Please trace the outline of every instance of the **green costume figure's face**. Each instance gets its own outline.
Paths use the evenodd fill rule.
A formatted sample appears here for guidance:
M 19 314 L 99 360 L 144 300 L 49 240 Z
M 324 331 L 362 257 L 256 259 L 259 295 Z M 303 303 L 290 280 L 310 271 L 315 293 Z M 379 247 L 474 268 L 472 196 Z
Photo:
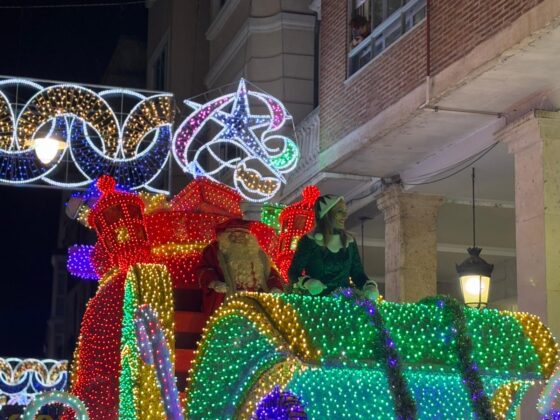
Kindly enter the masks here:
M 332 212 L 333 228 L 343 230 L 345 225 L 345 223 L 347 216 L 347 212 L 346 205 L 344 201 L 340 201 L 329 211 Z

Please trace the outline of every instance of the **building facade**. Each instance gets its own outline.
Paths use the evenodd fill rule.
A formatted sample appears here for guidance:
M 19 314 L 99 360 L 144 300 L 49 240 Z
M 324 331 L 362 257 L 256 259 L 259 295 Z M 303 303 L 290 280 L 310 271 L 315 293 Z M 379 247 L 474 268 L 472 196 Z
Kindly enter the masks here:
M 489 307 L 530 312 L 539 315 L 556 336 L 560 336 L 560 283 L 560 241 L 556 238 L 560 219 L 560 179 L 557 168 L 560 157 L 560 74 L 560 3 L 554 0 L 501 0 L 489 3 L 470 0 L 278 0 L 270 1 L 232 0 L 193 1 L 149 0 L 148 87 L 173 90 L 179 100 L 203 93 L 209 97 L 242 77 L 282 100 L 295 118 L 297 139 L 302 151 L 302 160 L 278 199 L 285 202 L 297 200 L 303 186 L 316 183 L 323 193 L 344 194 L 350 213 L 348 224 L 360 244 L 367 273 L 379 280 L 387 300 L 412 301 L 440 292 L 461 298 L 455 266 L 467 257 L 466 249 L 476 243 L 485 259 L 494 265 Z M 476 240 L 473 236 L 471 167 L 475 167 Z M 524 408 L 523 418 L 535 418 L 537 412 Z
M 318 129 L 302 139 L 302 146 L 317 152 L 292 186 L 293 190 L 312 179 L 326 192 L 346 193 L 351 214 L 350 225 L 358 232 L 364 216 L 373 219 L 365 221 L 364 258 L 367 271 L 383 279 L 387 300 L 413 301 L 435 293 L 446 293 L 461 297 L 454 266 L 466 257 L 466 248 L 472 245 L 471 167 L 476 167 L 476 244 L 483 248 L 482 256 L 495 266 L 490 293 L 490 307 L 526 311 L 539 315 L 558 337 L 560 333 L 560 315 L 557 304 L 560 294 L 557 226 L 560 221 L 557 200 L 560 182 L 557 171 L 559 128 L 559 77 L 557 73 L 560 3 L 553 1 L 500 1 L 491 3 L 447 0 L 403 1 L 380 0 L 352 1 L 324 0 L 318 3 L 321 19 Z M 356 17 L 368 25 L 358 43 L 349 22 Z M 370 184 L 364 194 L 351 196 L 358 177 L 364 177 L 363 185 Z M 522 410 L 522 418 L 539 418 L 529 402 Z

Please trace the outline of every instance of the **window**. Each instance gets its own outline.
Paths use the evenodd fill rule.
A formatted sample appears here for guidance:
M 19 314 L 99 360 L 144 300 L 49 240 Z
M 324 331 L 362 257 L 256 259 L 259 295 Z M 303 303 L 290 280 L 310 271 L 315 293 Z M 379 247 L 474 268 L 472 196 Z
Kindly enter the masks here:
M 351 15 L 350 26 L 350 51 L 348 55 L 348 69 L 349 77 L 378 55 L 413 27 L 424 19 L 426 12 L 426 0 L 350 0 Z

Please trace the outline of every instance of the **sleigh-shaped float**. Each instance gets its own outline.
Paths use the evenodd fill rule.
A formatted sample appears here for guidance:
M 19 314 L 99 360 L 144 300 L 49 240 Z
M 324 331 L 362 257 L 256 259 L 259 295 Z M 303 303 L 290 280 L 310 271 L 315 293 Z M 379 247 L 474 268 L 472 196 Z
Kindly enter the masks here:
M 547 380 L 558 360 L 558 348 L 549 331 L 535 315 L 465 308 L 451 298 L 435 297 L 413 304 L 380 302 L 376 305 L 353 296 L 349 290 L 337 297 L 318 298 L 287 294 L 279 295 L 248 293 L 238 294 L 229 299 L 209 322 L 192 368 L 186 403 L 187 418 L 257 418 L 267 413 L 288 414 L 290 418 L 463 418 L 513 418 L 525 390 L 536 380 Z

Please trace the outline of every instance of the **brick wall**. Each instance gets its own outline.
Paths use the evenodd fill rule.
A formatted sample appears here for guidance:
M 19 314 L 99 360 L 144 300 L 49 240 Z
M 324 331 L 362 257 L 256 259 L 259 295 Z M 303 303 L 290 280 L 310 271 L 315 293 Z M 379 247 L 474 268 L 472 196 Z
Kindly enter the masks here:
M 348 25 L 347 0 L 322 0 L 322 9 L 319 89 L 320 93 L 321 151 L 327 148 L 423 83 L 427 74 L 426 21 L 414 28 L 347 81 Z M 430 33 L 430 57 L 431 75 L 436 74 L 502 29 L 543 0 L 431 0 Z
M 431 64 L 432 74 L 436 74 L 452 63 L 466 54 L 482 42 L 502 30 L 522 15 L 544 0 L 494 0 L 490 1 L 478 0 L 432 0 L 432 10 L 430 18 L 431 34 Z

